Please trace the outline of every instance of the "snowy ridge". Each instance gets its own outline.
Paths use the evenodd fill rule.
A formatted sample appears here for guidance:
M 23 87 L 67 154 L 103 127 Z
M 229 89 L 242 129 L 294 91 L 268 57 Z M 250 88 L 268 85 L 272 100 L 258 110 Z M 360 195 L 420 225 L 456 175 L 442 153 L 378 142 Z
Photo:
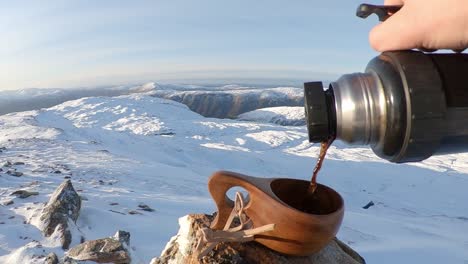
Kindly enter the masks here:
M 178 229 L 177 219 L 189 213 L 212 213 L 215 209 L 206 187 L 208 177 L 216 170 L 229 170 L 261 177 L 290 177 L 309 180 L 320 146 L 308 144 L 306 127 L 280 126 L 274 124 L 206 118 L 191 111 L 183 104 L 143 94 L 135 94 L 116 97 L 84 98 L 64 103 L 51 108 L 0 116 L 0 147 L 6 147 L 0 154 L 0 165 L 8 161 L 20 162 L 10 168 L 25 173 L 17 178 L 0 171 L 0 204 L 13 199 L 14 205 L 0 206 L 0 255 L 0 263 L 32 263 L 33 255 L 55 252 L 62 257 L 64 253 L 53 241 L 44 238 L 38 229 L 32 224 L 52 192 L 66 177 L 70 177 L 76 190 L 84 199 L 75 232 L 88 240 L 111 236 L 118 229 L 129 231 L 131 235 L 132 256 L 136 263 L 147 263 L 160 252 Z M 356 250 L 370 263 L 465 263 L 468 259 L 468 239 L 465 232 L 468 228 L 468 175 L 467 154 L 434 157 L 422 163 L 397 165 L 380 160 L 367 148 L 346 146 L 340 142 L 334 142 L 318 180 L 338 191 L 345 199 L 346 213 L 338 237 Z M 39 195 L 21 199 L 10 196 L 12 192 L 19 189 L 38 191 Z M 138 211 L 138 206 L 142 203 L 154 208 L 154 212 Z M 376 204 L 366 210 L 361 207 L 372 201 Z M 132 209 L 142 214 L 128 214 Z M 43 248 L 34 247 L 39 242 Z M 71 246 L 78 244 L 74 239 Z
M 249 121 L 265 123 L 271 123 L 286 126 L 305 126 L 305 116 L 304 107 L 284 107 L 282 106 L 280 107 L 262 108 L 239 115 L 237 119 L 245 121 Z
M 146 84 L 134 86 L 118 86 L 106 87 L 84 88 L 52 89 L 28 89 L 8 91 L 0 91 L 0 115 L 15 112 L 33 110 L 49 107 L 68 101 L 85 97 L 102 96 L 115 96 L 136 93 L 144 93 L 153 91 L 155 87 L 155 83 L 146 83 Z
M 282 106 L 303 106 L 303 89 L 299 88 L 291 87 L 261 88 L 245 87 L 234 85 L 228 85 L 215 88 L 205 87 L 200 90 L 196 90 L 192 87 L 178 86 L 162 86 L 157 88 L 153 95 L 157 97 L 173 100 L 187 105 L 191 110 L 200 114 L 206 117 L 229 118 L 235 118 L 240 114 L 260 108 Z

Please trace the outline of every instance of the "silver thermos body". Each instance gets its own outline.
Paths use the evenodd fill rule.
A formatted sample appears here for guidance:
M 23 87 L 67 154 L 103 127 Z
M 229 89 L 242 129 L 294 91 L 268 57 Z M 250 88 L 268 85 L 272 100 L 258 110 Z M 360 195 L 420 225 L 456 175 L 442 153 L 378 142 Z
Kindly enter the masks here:
M 321 82 L 309 82 L 304 84 L 305 108 L 309 142 L 322 142 L 334 137 L 349 144 L 369 145 L 377 156 L 396 163 L 421 161 L 435 154 L 455 153 L 468 151 L 468 54 L 456 53 L 451 54 L 425 53 L 417 51 L 396 51 L 394 52 L 385 52 L 370 61 L 363 73 L 355 73 L 343 75 L 325 90 Z

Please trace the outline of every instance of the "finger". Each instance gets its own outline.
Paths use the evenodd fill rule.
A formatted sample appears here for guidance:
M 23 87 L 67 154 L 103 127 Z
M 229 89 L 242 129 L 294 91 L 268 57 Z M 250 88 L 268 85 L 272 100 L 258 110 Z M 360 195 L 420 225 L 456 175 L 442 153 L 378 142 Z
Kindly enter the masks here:
M 412 20 L 412 16 L 407 15 L 404 8 L 390 17 L 384 22 L 374 27 L 369 34 L 369 40 L 371 47 L 380 52 L 391 50 L 401 50 L 417 48 L 422 46 L 420 42 L 421 38 L 420 34 L 421 30 L 420 31 Z
M 384 5 L 395 6 L 400 6 L 404 5 L 404 0 L 385 0 L 384 3 Z M 392 15 L 394 14 L 392 13 L 391 13 Z
M 451 50 L 454 51 L 456 53 L 461 53 L 467 49 L 465 48 L 461 49 L 455 49 Z
M 402 0 L 385 0 L 384 3 L 384 5 L 403 5 L 404 3 L 404 1 Z
M 433 49 L 423 48 L 418 48 L 419 50 L 423 52 L 427 52 L 431 53 L 437 51 L 437 49 Z

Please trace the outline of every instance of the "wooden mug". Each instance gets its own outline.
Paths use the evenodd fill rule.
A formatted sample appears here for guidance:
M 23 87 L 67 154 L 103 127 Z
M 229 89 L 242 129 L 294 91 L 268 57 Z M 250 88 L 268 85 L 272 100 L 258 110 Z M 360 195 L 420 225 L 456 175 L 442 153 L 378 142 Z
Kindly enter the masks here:
M 318 184 L 313 201 L 303 202 L 310 182 L 296 179 L 280 178 L 258 178 L 227 171 L 220 171 L 213 174 L 209 180 L 208 185 L 209 191 L 217 206 L 218 212 L 210 228 L 222 230 L 233 208 L 234 202 L 225 194 L 231 187 L 243 187 L 248 193 L 248 200 L 243 210 L 251 220 L 254 228 L 269 224 L 275 224 L 274 230 L 255 236 L 255 241 L 271 249 L 284 254 L 299 256 L 305 256 L 317 252 L 328 244 L 335 236 L 341 224 L 344 213 L 344 203 L 342 197 L 334 190 L 324 185 Z M 307 213 L 303 211 L 312 211 L 315 213 Z

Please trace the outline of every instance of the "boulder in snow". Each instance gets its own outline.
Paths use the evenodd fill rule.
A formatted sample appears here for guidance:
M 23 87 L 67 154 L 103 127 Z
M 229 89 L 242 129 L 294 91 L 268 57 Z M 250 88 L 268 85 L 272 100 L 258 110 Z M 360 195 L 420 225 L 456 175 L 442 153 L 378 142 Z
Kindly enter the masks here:
M 62 248 L 67 249 L 71 242 L 71 233 L 68 226 L 71 219 L 74 223 L 78 218 L 81 206 L 81 199 L 75 190 L 70 180 L 66 180 L 55 190 L 47 204 L 43 210 L 40 219 L 42 226 L 41 228 L 45 236 L 50 237 L 56 230 L 60 233 Z
M 13 195 L 17 197 L 22 199 L 26 198 L 30 196 L 36 195 L 40 194 L 38 192 L 34 192 L 33 190 L 33 192 L 25 190 L 17 190 L 10 194 Z
M 336 238 L 320 251 L 312 255 L 304 257 L 287 256 L 271 250 L 256 242 L 238 243 L 220 243 L 207 255 L 199 261 L 195 253 L 195 249 L 199 238 L 197 234 L 200 229 L 209 227 L 214 217 L 201 214 L 184 216 L 179 219 L 180 228 L 178 234 L 171 239 L 159 258 L 154 258 L 150 264 L 207 263 L 224 263 L 235 264 L 239 263 L 292 264 L 309 264 L 365 264 L 364 259 L 352 249 Z
M 17 169 L 12 169 L 14 170 L 9 170 L 6 172 L 7 174 L 12 176 L 19 177 L 23 176 L 23 173 L 21 172 L 15 170 Z
M 59 262 L 59 260 L 56 254 L 54 253 L 50 253 L 46 256 L 45 263 L 48 264 L 58 264 Z
M 123 231 L 119 231 L 112 237 L 87 241 L 72 248 L 67 252 L 67 256 L 64 262 L 67 262 L 67 260 L 72 263 L 75 261 L 93 261 L 99 263 L 112 263 L 119 264 L 130 263 L 131 261 L 130 255 L 127 249 L 128 244 L 129 246 L 130 233 Z

